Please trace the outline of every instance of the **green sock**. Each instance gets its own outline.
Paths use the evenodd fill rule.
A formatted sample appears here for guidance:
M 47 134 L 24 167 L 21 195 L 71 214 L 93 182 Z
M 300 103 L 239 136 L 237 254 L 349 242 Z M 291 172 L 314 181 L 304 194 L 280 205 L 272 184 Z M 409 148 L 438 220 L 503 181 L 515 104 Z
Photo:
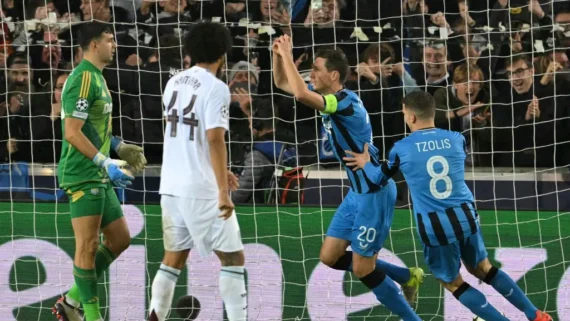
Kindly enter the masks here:
M 82 301 L 86 321 L 97 321 L 101 319 L 98 294 L 97 293 L 97 277 L 95 269 L 82 269 L 74 265 L 74 278 L 80 293 L 81 303 Z
M 115 257 L 113 254 L 105 245 L 101 244 L 98 248 L 96 255 L 95 262 L 95 269 L 97 277 L 98 278 L 106 271 L 115 259 Z M 76 302 L 81 302 L 81 298 L 79 288 L 75 282 L 65 297 L 71 299 Z

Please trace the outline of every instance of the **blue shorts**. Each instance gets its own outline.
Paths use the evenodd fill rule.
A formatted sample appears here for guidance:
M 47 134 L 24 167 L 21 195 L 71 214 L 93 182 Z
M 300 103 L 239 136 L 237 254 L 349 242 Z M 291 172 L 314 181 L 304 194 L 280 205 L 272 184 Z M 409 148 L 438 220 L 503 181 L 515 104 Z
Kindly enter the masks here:
M 480 229 L 477 233 L 467 236 L 462 240 L 443 246 L 433 247 L 423 246 L 424 256 L 426 264 L 433 274 L 435 278 L 443 281 L 449 283 L 456 279 L 459 274 L 462 259 L 464 264 L 475 268 L 479 263 L 488 257 L 488 254 L 485 247 Z
M 366 257 L 371 257 L 380 251 L 383 243 L 389 234 L 394 212 L 397 194 L 396 186 L 393 180 L 390 179 L 386 185 L 376 192 L 367 194 L 358 194 L 350 190 L 341 204 L 335 213 L 327 231 L 327 236 L 343 239 L 351 242 L 352 250 L 359 255 Z

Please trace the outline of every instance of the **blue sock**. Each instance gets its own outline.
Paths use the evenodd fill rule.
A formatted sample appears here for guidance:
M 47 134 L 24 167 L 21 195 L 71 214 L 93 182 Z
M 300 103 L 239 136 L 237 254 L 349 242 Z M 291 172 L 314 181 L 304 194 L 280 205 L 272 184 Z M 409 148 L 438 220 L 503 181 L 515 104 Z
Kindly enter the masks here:
M 363 284 L 372 290 L 378 300 L 391 311 L 401 317 L 405 321 L 421 321 L 418 315 L 414 312 L 409 304 L 404 299 L 399 288 L 394 283 L 390 277 L 389 277 L 376 266 L 376 269 L 366 276 L 359 279 Z
M 380 269 L 383 272 L 393 280 L 398 283 L 402 285 L 408 282 L 411 276 L 409 268 L 401 267 L 397 266 L 381 260 L 376 260 L 376 268 Z M 353 251 L 346 251 L 344 255 L 338 259 L 336 263 L 331 267 L 334 269 L 348 271 L 352 271 L 352 263 Z
M 397 266 L 381 260 L 376 260 L 376 267 L 382 271 L 393 280 L 401 285 L 405 284 L 409 281 L 411 276 L 410 271 L 408 268 Z
M 534 320 L 538 309 L 534 306 L 516 283 L 505 272 L 493 266 L 483 281 L 490 285 L 513 305 L 518 309 L 523 312 L 529 320 Z
M 472 288 L 469 284 L 465 282 L 456 290 L 453 294 L 457 300 L 458 300 L 473 313 L 487 321 L 510 321 L 500 313 L 489 303 L 484 295 L 476 289 Z

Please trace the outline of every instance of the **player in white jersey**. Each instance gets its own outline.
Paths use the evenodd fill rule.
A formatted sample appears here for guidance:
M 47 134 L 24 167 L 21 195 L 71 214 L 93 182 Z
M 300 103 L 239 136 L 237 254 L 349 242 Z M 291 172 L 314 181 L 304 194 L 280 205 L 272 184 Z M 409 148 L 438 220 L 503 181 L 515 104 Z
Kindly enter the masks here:
M 167 122 L 165 136 L 160 189 L 162 214 L 162 223 L 165 253 L 162 263 L 153 281 L 149 321 L 163 321 L 168 316 L 178 276 L 188 257 L 190 249 L 196 248 L 202 256 L 214 251 L 220 259 L 222 267 L 219 280 L 220 294 L 230 321 L 247 321 L 247 301 L 244 274 L 244 263 L 243 246 L 233 204 L 228 194 L 230 189 L 237 189 L 237 178 L 227 170 L 227 155 L 224 134 L 228 130 L 230 95 L 228 86 L 216 77 L 224 64 L 226 53 L 232 48 L 230 32 L 221 24 L 205 22 L 194 26 L 185 40 L 185 46 L 195 66 L 172 77 L 167 84 L 163 97 Z

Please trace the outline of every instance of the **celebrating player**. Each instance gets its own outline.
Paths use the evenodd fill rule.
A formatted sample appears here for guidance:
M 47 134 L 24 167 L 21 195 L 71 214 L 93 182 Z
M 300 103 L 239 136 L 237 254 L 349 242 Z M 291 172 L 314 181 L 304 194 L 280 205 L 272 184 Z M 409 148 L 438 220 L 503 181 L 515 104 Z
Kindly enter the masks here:
M 332 144 L 335 155 L 346 169 L 351 185 L 351 189 L 336 212 L 330 225 L 320 255 L 321 261 L 334 269 L 352 271 L 376 296 L 378 300 L 405 320 L 420 320 L 411 307 L 399 293 L 398 289 L 392 280 L 400 283 L 407 294 L 410 302 L 414 301 L 419 285 L 423 279 L 423 271 L 418 268 L 409 269 L 395 266 L 375 259 L 389 232 L 393 216 L 396 199 L 396 188 L 393 180 L 385 180 L 380 184 L 372 182 L 363 170 L 353 171 L 344 164 L 345 148 L 358 152 L 362 151 L 365 144 L 372 141 L 372 132 L 367 112 L 358 96 L 353 92 L 343 88 L 343 83 L 348 72 L 348 62 L 342 50 L 325 50 L 317 53 L 311 74 L 311 84 L 307 87 L 297 70 L 291 54 L 291 39 L 287 36 L 282 36 L 276 40 L 273 46 L 273 71 L 276 85 L 281 89 L 293 94 L 298 101 L 321 112 L 324 127 Z M 378 164 L 378 151 L 374 146 L 370 145 L 374 161 Z M 350 243 L 354 251 L 345 251 Z
M 221 24 L 203 22 L 194 26 L 185 40 L 185 46 L 195 66 L 179 73 L 168 81 L 163 97 L 167 119 L 160 187 L 165 255 L 152 284 L 152 294 L 149 321 L 164 321 L 169 312 L 178 276 L 188 257 L 190 249 L 197 248 L 202 256 L 214 252 L 219 257 L 222 266 L 219 281 L 220 292 L 230 321 L 247 321 L 247 301 L 244 274 L 244 261 L 243 246 L 233 204 L 229 196 L 229 189 L 237 189 L 237 178 L 227 171 L 227 155 L 224 135 L 228 129 L 230 94 L 228 86 L 216 77 L 224 64 L 226 54 L 231 48 L 232 43 L 229 31 Z
M 465 140 L 461 133 L 434 128 L 435 102 L 432 96 L 425 92 L 420 91 L 411 93 L 404 98 L 403 109 L 404 118 L 412 134 L 396 143 L 390 152 L 388 160 L 381 165 L 378 165 L 366 145 L 362 154 L 351 151 L 345 151 L 349 156 L 342 158 L 350 166 L 356 166 L 354 170 L 363 170 L 373 183 L 380 184 L 387 180 L 400 169 L 403 173 L 410 189 L 418 231 L 424 247 L 424 254 L 426 263 L 434 275 L 459 301 L 476 315 L 488 321 L 509 321 L 486 300 L 484 295 L 464 281 L 459 273 L 461 260 L 470 273 L 490 285 L 516 307 L 525 314 L 529 320 L 542 321 L 553 320 L 548 314 L 538 310 L 509 276 L 489 262 L 478 220 L 478 215 L 474 207 L 474 199 L 464 180 Z
M 130 234 L 118 199 L 111 184 L 121 187 L 129 186 L 134 178 L 124 167 L 129 164 L 135 172 L 141 171 L 146 163 L 142 148 L 124 143 L 119 139 L 111 135 L 112 99 L 101 70 L 113 60 L 116 46 L 111 27 L 98 23 L 90 23 L 83 27 L 79 42 L 84 52 L 84 59 L 71 73 L 64 86 L 62 94 L 63 147 L 58 168 L 59 185 L 68 195 L 70 202 L 70 211 L 75 238 L 74 275 L 75 283 L 66 295 L 58 300 L 53 309 L 53 313 L 62 321 L 83 321 L 82 303 L 86 321 L 102 321 L 97 292 L 97 279 L 130 244 Z M 109 159 L 110 149 L 114 149 L 122 160 Z M 102 245 L 98 243 L 101 231 L 105 239 Z

